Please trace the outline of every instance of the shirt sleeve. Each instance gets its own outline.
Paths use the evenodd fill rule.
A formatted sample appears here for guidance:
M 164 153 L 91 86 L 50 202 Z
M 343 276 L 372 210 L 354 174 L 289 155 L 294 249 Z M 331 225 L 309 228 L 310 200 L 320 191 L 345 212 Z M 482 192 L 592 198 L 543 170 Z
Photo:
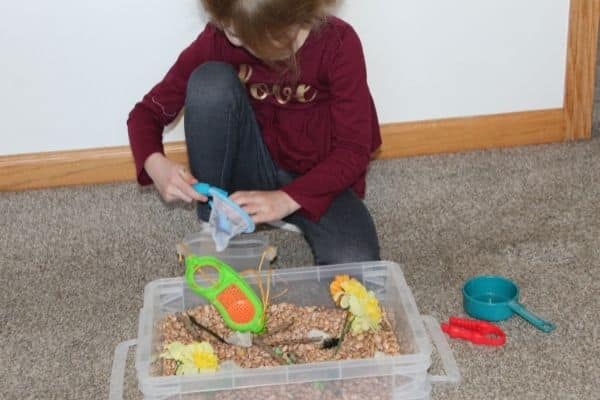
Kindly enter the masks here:
M 211 58 L 214 29 L 210 24 L 205 29 L 191 45 L 184 50 L 162 80 L 147 93 L 140 102 L 138 102 L 130 113 L 127 123 L 128 127 L 129 140 L 135 164 L 138 183 L 144 186 L 153 182 L 143 167 L 148 156 L 156 152 L 164 153 L 162 138 L 164 127 L 174 121 L 183 107 L 185 100 L 187 83 L 191 74 L 195 68 Z
M 333 126 L 332 149 L 328 156 L 306 173 L 281 188 L 301 206 L 301 213 L 312 220 L 318 220 L 326 211 L 335 197 L 365 175 L 373 149 L 373 135 L 379 134 L 373 130 L 374 118 L 372 98 L 368 87 L 365 62 L 360 40 L 353 28 L 349 27 L 341 34 L 339 46 L 331 64 L 328 75 L 332 98 L 330 109 Z

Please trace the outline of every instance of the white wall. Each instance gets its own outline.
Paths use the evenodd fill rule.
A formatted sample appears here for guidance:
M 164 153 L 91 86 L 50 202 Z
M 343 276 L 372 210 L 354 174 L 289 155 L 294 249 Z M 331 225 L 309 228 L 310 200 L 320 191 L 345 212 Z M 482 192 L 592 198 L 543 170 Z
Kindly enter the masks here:
M 111 0 L 95 1 L 67 0 L 10 2 L 3 0 L 0 4 L 0 114 L 3 127 L 0 133 L 0 155 L 124 145 L 128 143 L 125 122 L 128 112 L 147 90 L 162 77 L 182 49 L 194 39 L 204 24 L 196 0 Z M 569 0 L 345 0 L 339 14 L 353 23 L 361 35 L 367 56 L 370 82 L 382 122 L 391 122 L 561 107 L 563 99 Z M 168 140 L 180 140 L 183 136 L 180 125 L 168 136 Z
M 569 0 L 368 0 L 348 0 L 340 15 L 351 20 L 363 38 L 368 62 L 370 82 L 383 121 L 405 121 L 563 107 L 568 30 Z

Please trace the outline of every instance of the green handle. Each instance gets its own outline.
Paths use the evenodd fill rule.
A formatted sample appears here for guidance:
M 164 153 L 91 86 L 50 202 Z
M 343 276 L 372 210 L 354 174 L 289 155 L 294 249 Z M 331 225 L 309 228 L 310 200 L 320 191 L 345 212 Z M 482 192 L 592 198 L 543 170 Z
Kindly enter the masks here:
M 263 306 L 261 301 L 245 279 L 240 276 L 232 267 L 217 258 L 208 256 L 201 257 L 192 255 L 185 258 L 186 271 L 185 274 L 185 280 L 192 291 L 198 295 L 207 299 L 217 310 L 223 318 L 227 326 L 234 331 L 260 333 L 264 331 L 265 326 L 265 322 Z M 226 290 L 233 290 L 237 293 L 241 292 L 244 298 L 240 300 L 246 308 L 249 307 L 253 308 L 253 314 L 252 319 L 248 322 L 240 323 L 235 321 L 231 314 L 232 310 L 228 310 L 220 299 L 220 295 Z M 206 267 L 212 267 L 218 272 L 218 278 L 215 284 L 209 287 L 204 287 L 198 284 L 195 279 L 196 271 Z
M 528 310 L 521 304 L 515 301 L 509 302 L 509 307 L 516 313 L 536 327 L 538 329 L 546 333 L 552 332 L 556 327 L 553 323 L 545 320 L 537 316 Z

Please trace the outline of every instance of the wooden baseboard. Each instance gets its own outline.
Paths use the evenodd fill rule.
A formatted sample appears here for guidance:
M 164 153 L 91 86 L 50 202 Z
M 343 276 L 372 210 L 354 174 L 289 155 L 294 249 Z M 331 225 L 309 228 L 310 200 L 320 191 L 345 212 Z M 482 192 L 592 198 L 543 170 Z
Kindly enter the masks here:
M 114 147 L 67 151 L 36 153 L 18 155 L 0 156 L 0 191 L 34 189 L 51 187 L 121 182 L 135 180 L 135 169 L 129 146 Z M 185 143 L 169 143 L 164 146 L 168 156 L 176 160 L 187 163 L 187 156 Z
M 408 156 L 455 152 L 503 147 L 508 147 L 564 141 L 564 118 L 562 109 L 545 110 L 460 118 L 382 125 L 382 132 L 384 144 L 376 156 L 380 158 L 390 158 Z
M 469 150 L 556 142 L 565 140 L 565 122 L 563 109 L 553 109 L 485 116 L 457 118 L 429 121 L 390 124 L 382 125 L 383 145 L 376 155 L 377 159 L 463 151 Z M 0 191 L 21 190 L 49 187 L 131 181 L 135 178 L 134 166 L 128 146 L 110 148 L 0 156 Z M 165 144 L 168 157 L 183 163 L 187 163 L 187 151 L 183 142 Z

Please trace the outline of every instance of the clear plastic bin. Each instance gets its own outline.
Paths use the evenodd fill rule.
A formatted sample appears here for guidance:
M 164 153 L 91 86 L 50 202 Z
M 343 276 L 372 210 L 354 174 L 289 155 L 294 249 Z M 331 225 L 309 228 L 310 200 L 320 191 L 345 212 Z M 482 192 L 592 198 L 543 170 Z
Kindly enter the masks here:
M 265 399 L 390 399 L 422 400 L 430 399 L 431 383 L 460 382 L 460 375 L 451 351 L 437 321 L 430 317 L 421 317 L 399 266 L 395 263 L 382 261 L 329 266 L 296 268 L 272 271 L 272 291 L 288 288 L 287 294 L 277 301 L 294 303 L 298 305 L 322 305 L 333 306 L 329 293 L 329 284 L 336 275 L 348 274 L 362 281 L 368 289 L 374 291 L 386 311 L 398 338 L 411 350 L 407 354 L 367 359 L 325 362 L 252 369 L 233 368 L 192 377 L 169 376 L 161 377 L 151 375 L 151 364 L 157 355 L 154 350 L 158 341 L 156 325 L 164 316 L 204 304 L 204 300 L 190 292 L 182 278 L 158 280 L 146 285 L 143 308 L 140 313 L 138 339 L 122 343 L 115 351 L 111 381 L 110 400 L 121 400 L 126 355 L 129 347 L 137 344 L 135 361 L 139 386 L 146 400 Z M 427 372 L 431 364 L 432 340 L 435 344 L 447 375 L 434 377 Z M 251 284 L 257 283 L 249 278 Z
M 256 269 L 260 261 L 262 255 L 269 245 L 268 237 L 264 234 L 259 233 L 243 234 L 232 239 L 226 249 L 221 252 L 217 252 L 214 241 L 210 233 L 201 232 L 187 235 L 183 239 L 176 247 L 178 254 L 183 254 L 184 250 L 181 245 L 185 245 L 190 253 L 200 256 L 215 256 L 239 271 L 250 269 Z M 267 262 L 264 266 L 268 266 Z

